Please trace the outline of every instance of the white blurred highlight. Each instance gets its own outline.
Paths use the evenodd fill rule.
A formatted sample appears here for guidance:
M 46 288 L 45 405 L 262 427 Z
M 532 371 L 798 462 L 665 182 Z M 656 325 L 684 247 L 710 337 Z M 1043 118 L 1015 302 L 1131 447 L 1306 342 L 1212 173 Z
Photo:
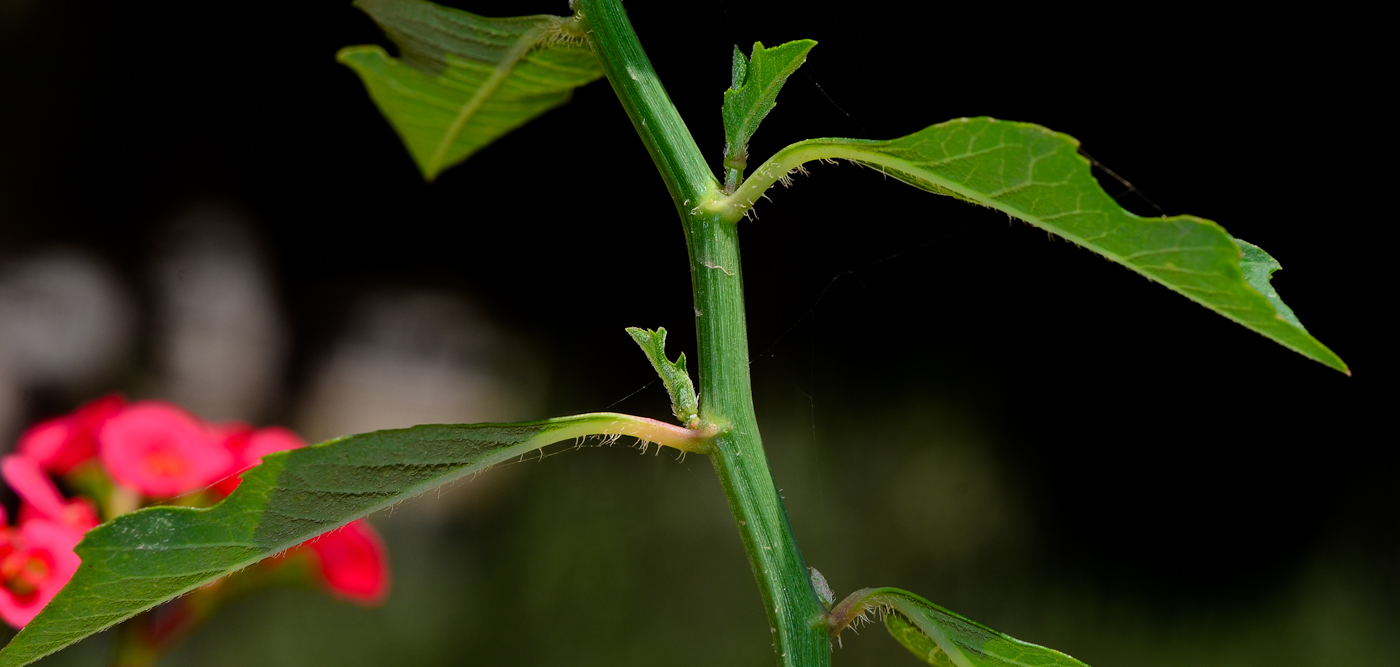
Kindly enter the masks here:
M 516 420 L 531 417 L 538 403 L 542 375 L 523 346 L 492 323 L 478 308 L 460 296 L 442 292 L 421 291 L 415 292 L 377 292 L 364 297 L 353 309 L 342 336 L 316 368 L 302 403 L 299 424 L 302 434 L 314 441 L 347 434 L 426 423 L 461 423 Z
M 23 394 L 29 388 L 81 391 L 107 379 L 129 356 L 133 340 L 134 313 L 131 300 L 116 278 L 99 261 L 86 254 L 70 251 L 55 251 L 10 261 L 0 266 L 0 436 L 11 437 L 24 425 L 15 423 L 24 414 Z
M 256 421 L 281 397 L 287 341 L 286 327 L 279 312 L 274 286 L 263 252 L 241 217 L 232 211 L 211 205 L 191 210 L 176 220 L 159 244 L 160 249 L 152 265 L 155 308 L 155 352 L 160 386 L 157 394 L 211 420 L 238 419 Z

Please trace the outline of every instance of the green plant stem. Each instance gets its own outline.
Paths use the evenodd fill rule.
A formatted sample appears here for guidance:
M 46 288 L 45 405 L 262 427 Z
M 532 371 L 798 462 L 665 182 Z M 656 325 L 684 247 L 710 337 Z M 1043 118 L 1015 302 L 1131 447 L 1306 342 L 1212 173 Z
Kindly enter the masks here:
M 581 21 L 614 89 L 662 175 L 681 216 L 688 245 L 697 325 L 701 421 L 719 427 L 710 457 L 737 524 L 766 608 L 778 664 L 793 667 L 823 667 L 830 664 L 830 646 L 824 619 L 825 610 L 815 592 L 765 456 L 752 401 L 741 269 L 735 221 L 701 206 L 721 196 L 719 184 L 651 66 L 619 0 L 577 0 Z

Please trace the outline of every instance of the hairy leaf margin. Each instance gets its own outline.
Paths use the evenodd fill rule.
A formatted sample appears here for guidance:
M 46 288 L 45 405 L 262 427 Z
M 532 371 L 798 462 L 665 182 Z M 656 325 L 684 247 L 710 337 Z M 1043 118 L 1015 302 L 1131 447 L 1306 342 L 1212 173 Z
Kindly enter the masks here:
M 685 429 L 649 419 L 613 413 L 588 414 L 517 424 L 429 425 L 348 436 L 304 448 L 268 455 L 262 464 L 243 474 L 243 481 L 230 496 L 210 508 L 154 507 L 125 514 L 89 531 L 75 549 L 83 564 L 57 596 L 0 651 L 0 667 L 23 666 L 157 605 L 367 515 L 444 484 L 561 441 L 596 436 L 615 438 L 625 436 L 686 451 L 707 452 L 710 433 Z
M 1125 210 L 1101 188 L 1074 138 L 1033 124 L 982 117 L 953 119 L 900 138 L 882 141 L 834 138 L 805 140 L 784 148 L 758 168 L 732 195 L 707 202 L 703 205 L 736 220 L 745 215 L 767 189 L 810 161 L 842 159 L 866 166 L 921 189 L 1000 210 L 1123 265 L 1209 309 L 1311 359 L 1349 375 L 1347 364 L 1306 330 L 1269 284 L 1269 275 L 1279 267 L 1275 260 L 1253 245 L 1234 239 L 1216 222 L 1189 215 L 1156 218 L 1140 217 Z

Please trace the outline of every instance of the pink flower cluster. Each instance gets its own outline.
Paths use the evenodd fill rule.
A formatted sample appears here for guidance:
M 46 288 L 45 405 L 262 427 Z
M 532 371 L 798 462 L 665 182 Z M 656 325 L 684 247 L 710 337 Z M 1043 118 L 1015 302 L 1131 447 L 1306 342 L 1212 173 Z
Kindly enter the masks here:
M 257 429 L 242 423 L 209 424 L 170 403 L 151 401 L 128 403 L 114 394 L 92 402 L 67 415 L 38 424 L 21 436 L 16 453 L 0 458 L 0 473 L 21 501 L 15 527 L 0 507 L 0 618 L 16 628 L 25 626 L 75 573 L 81 560 L 72 550 L 86 531 L 100 523 L 96 504 L 84 497 L 65 499 L 50 475 L 86 488 L 112 487 L 112 497 L 140 497 L 139 506 L 195 497 L 193 504 L 211 504 L 230 494 L 241 482 L 241 476 L 269 454 L 306 445 L 295 433 L 280 427 Z M 361 519 L 305 543 L 268 566 L 302 555 L 314 559 L 324 588 L 343 599 L 362 604 L 377 604 L 387 596 L 389 581 L 387 553 L 379 535 Z M 108 501 L 109 512 L 121 503 Z M 106 484 L 90 484 L 94 478 L 105 480 Z

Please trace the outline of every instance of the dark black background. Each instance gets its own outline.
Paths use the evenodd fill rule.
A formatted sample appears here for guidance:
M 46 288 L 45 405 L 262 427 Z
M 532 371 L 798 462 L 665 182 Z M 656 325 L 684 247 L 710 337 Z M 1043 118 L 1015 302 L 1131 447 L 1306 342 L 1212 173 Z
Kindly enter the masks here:
M 717 160 L 723 143 L 718 111 L 733 45 L 812 38 L 820 42 L 750 146 L 755 159 L 809 136 L 893 137 L 951 117 L 981 115 L 1036 122 L 1080 138 L 1084 149 L 1170 212 L 1200 214 L 1272 253 L 1285 267 L 1274 283 L 1310 330 L 1351 364 L 1354 378 L 1328 370 L 1085 251 L 997 213 L 938 198 L 848 165 L 816 167 L 742 225 L 751 340 L 758 397 L 809 396 L 818 424 L 830 410 L 880 406 L 914 390 L 953 395 L 978 407 L 999 430 L 1000 456 L 1033 504 L 1045 561 L 1101 586 L 1138 588 L 1168 604 L 1251 596 L 1323 541 L 1345 539 L 1375 562 L 1394 562 L 1400 552 L 1390 343 L 1386 235 L 1393 221 L 1375 206 L 1394 188 L 1371 161 L 1393 145 L 1376 119 L 1382 64 L 1367 54 L 1360 24 L 1316 14 L 1230 17 L 1213 10 L 1139 5 L 1107 11 L 930 3 L 658 2 L 627 2 L 637 31 L 702 149 Z M 544 342 L 560 383 L 550 406 L 555 413 L 602 408 L 650 380 L 623 326 L 668 326 L 674 349 L 694 350 L 683 239 L 666 192 L 609 87 L 602 82 L 426 185 L 352 73 L 332 60 L 339 46 L 385 41 L 375 25 L 346 3 L 123 3 L 50 0 L 8 15 L 0 48 L 0 256 L 61 244 L 91 248 L 135 277 L 153 227 L 195 198 L 220 197 L 250 213 L 273 252 L 300 359 L 325 344 L 350 295 L 373 284 L 446 286 L 473 292 L 495 315 Z M 563 13 L 563 1 L 470 3 L 481 14 Z M 664 415 L 660 398 L 643 396 L 617 408 Z M 1129 193 L 1120 201 L 1140 214 L 1156 213 L 1147 201 Z M 1112 195 L 1127 188 L 1098 173 Z

